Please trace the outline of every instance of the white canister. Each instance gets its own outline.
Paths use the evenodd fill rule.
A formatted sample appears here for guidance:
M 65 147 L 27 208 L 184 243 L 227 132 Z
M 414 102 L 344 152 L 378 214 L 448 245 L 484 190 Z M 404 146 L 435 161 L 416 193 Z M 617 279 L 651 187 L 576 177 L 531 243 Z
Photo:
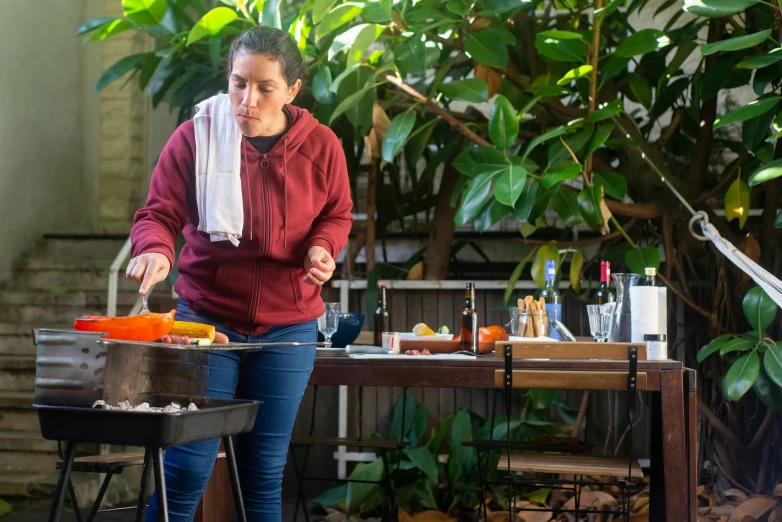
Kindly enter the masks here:
M 644 341 L 647 346 L 647 360 L 654 361 L 668 360 L 667 339 L 667 334 L 644 334 Z

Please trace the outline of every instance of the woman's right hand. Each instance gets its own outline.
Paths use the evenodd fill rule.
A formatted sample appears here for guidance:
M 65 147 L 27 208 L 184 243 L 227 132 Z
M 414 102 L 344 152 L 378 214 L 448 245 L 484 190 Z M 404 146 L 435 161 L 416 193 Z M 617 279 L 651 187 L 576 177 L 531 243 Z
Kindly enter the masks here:
M 153 285 L 165 279 L 171 270 L 171 265 L 168 259 L 165 255 L 158 253 L 143 254 L 131 259 L 126 270 L 126 277 L 134 281 L 140 285 L 139 293 L 143 295 L 147 294 Z

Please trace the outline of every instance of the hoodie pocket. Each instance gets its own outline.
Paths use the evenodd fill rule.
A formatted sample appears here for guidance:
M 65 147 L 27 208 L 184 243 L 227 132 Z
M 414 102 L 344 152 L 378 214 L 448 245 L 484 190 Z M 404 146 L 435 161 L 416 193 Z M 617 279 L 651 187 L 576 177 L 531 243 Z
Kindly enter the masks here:
M 290 270 L 289 274 L 290 280 L 296 305 L 300 312 L 306 313 L 309 311 L 309 307 L 303 302 L 303 298 L 301 285 L 305 284 L 304 283 L 299 276 L 299 271 Z

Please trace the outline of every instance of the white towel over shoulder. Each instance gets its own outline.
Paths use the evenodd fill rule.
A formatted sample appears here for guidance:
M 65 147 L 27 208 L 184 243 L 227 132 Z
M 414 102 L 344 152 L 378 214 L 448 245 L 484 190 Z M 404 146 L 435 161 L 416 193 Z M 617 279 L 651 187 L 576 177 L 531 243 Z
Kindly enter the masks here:
M 212 242 L 229 240 L 234 246 L 238 246 L 242 234 L 244 217 L 240 174 L 241 168 L 241 148 L 242 134 L 235 120 L 228 94 L 218 94 L 196 105 L 196 112 L 194 119 L 196 150 L 196 196 L 199 219 L 198 230 L 208 233 Z

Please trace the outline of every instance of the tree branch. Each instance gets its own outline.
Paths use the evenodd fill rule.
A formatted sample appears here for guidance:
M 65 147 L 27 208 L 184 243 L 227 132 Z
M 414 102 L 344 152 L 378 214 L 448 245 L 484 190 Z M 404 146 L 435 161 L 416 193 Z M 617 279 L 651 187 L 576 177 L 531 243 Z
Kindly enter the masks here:
M 623 234 L 619 230 L 615 230 L 608 235 L 575 241 L 556 241 L 555 243 L 559 249 L 570 248 L 576 248 L 584 246 L 602 243 L 619 237 Z M 514 239 L 522 244 L 532 246 L 541 246 L 550 244 L 552 241 L 524 239 L 516 238 Z M 636 219 L 631 219 L 621 228 L 626 232 L 632 229 L 636 222 Z
M 739 451 L 743 454 L 747 453 L 747 449 L 736 436 L 733 432 L 728 429 L 702 400 L 699 396 L 698 401 L 698 410 L 711 425 L 729 442 Z
M 760 427 L 753 437 L 748 447 L 749 450 L 753 450 L 757 448 L 766 437 L 769 430 L 773 425 L 775 414 L 774 410 L 768 409 L 763 421 Z
M 695 311 L 707 319 L 713 321 L 713 315 L 696 304 L 674 286 L 671 283 L 665 276 L 658 272 L 657 275 L 660 280 L 664 283 L 666 287 L 679 297 L 682 301 Z
M 587 62 L 592 66 L 589 90 L 587 115 L 594 113 L 596 106 L 598 75 L 598 64 L 600 36 L 600 31 L 603 15 L 595 15 L 594 19 L 592 35 L 592 43 L 589 49 L 590 57 Z M 583 175 L 585 186 L 589 186 L 592 172 L 592 158 L 593 152 L 590 152 L 586 159 Z M 594 7 L 595 11 L 599 11 L 603 5 L 603 0 L 594 0 Z

